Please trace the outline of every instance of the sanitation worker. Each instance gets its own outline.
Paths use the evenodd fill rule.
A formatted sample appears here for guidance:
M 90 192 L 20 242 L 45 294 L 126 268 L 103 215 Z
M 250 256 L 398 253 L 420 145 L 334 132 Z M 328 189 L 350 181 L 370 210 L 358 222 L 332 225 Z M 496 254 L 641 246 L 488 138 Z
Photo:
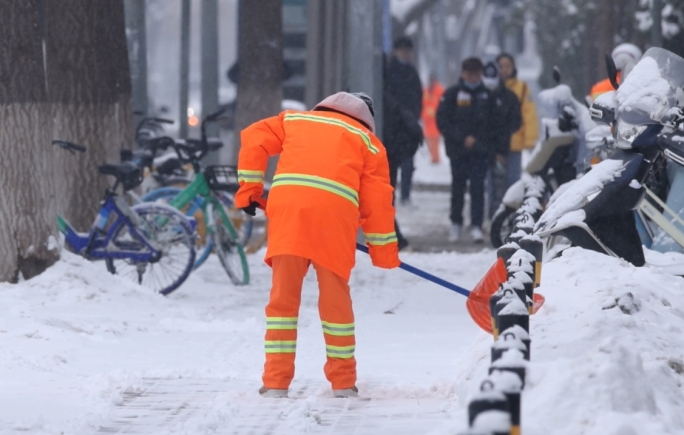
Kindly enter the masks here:
M 444 92 L 444 88 L 438 80 L 435 74 L 431 73 L 429 77 L 429 81 L 428 85 L 423 91 L 423 110 L 421 116 L 423 122 L 424 136 L 428 146 L 428 150 L 430 155 L 432 164 L 438 164 L 440 161 L 440 153 L 439 148 L 441 137 L 436 121 L 436 114 L 440 99 Z
M 288 111 L 255 123 L 242 131 L 238 168 L 240 187 L 235 198 L 235 205 L 252 215 L 262 203 L 263 179 L 269 157 L 280 155 L 265 211 L 269 221 L 266 263 L 272 267 L 272 287 L 266 311 L 265 363 L 260 394 L 265 397 L 286 397 L 294 375 L 298 317 L 303 279 L 310 265 L 316 270 L 319 288 L 319 310 L 326 347 L 327 361 L 323 369 L 336 397 L 356 397 L 355 325 L 348 282 L 355 260 L 355 242 L 359 226 L 363 229 L 373 265 L 383 268 L 399 267 L 397 239 L 394 229 L 393 189 L 389 181 L 389 169 L 385 148 L 376 136 L 372 101 L 366 94 L 341 92 L 325 98 L 311 111 L 300 112 Z

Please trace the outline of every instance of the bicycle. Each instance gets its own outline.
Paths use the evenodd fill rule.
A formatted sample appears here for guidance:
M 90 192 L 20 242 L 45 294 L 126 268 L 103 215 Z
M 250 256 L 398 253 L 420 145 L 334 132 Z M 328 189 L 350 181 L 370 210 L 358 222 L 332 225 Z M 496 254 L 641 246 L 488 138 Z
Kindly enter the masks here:
M 152 159 L 149 168 L 149 177 L 153 178 L 157 187 L 143 191 L 143 197 L 138 199 L 145 201 L 155 201 L 160 200 L 169 201 L 192 182 L 194 178 L 189 174 L 192 170 L 191 164 L 184 164 L 178 156 L 170 157 L 168 154 L 159 158 Z M 232 191 L 215 191 L 216 195 L 226 209 L 234 228 L 238 234 L 238 241 L 245 247 L 252 234 L 253 224 L 251 217 L 243 213 L 238 209 L 234 207 L 234 197 Z M 202 251 L 198 256 L 196 267 L 200 266 L 211 251 L 212 246 L 210 240 L 205 244 L 206 231 L 203 227 L 204 218 L 201 208 L 201 198 L 182 210 L 189 216 L 194 216 L 198 223 L 198 232 L 200 236 L 198 250 Z M 144 153 L 150 153 L 154 156 L 159 149 L 165 149 L 166 146 L 159 147 L 153 144 L 145 144 L 145 149 L 139 152 Z M 210 146 L 217 148 L 223 146 L 219 141 Z M 137 162 L 142 159 L 133 157 Z
M 223 143 L 207 140 L 205 127 L 206 123 L 216 121 L 223 111 L 219 111 L 207 116 L 201 124 L 201 139 L 176 142 L 169 138 L 159 138 L 148 142 L 145 146 L 151 149 L 153 154 L 158 150 L 173 147 L 181 163 L 191 163 L 195 174 L 194 180 L 184 187 L 164 187 L 151 192 L 142 197 L 143 201 L 168 201 L 168 205 L 183 211 L 186 215 L 203 216 L 206 227 L 207 240 L 198 259 L 195 263 L 196 268 L 206 259 L 213 248 L 232 282 L 236 285 L 245 285 L 249 283 L 249 271 L 246 256 L 237 231 L 220 198 L 225 192 L 234 193 L 238 190 L 237 172 L 235 167 L 215 165 L 202 168 L 200 161 L 209 151 L 219 149 Z M 189 182 L 183 179 L 184 184 Z
M 83 233 L 76 231 L 63 216 L 58 215 L 57 222 L 59 232 L 63 234 L 67 245 L 79 255 L 92 260 L 104 260 L 110 273 L 120 275 L 162 294 L 167 295 L 177 289 L 189 276 L 195 259 L 195 235 L 194 222 L 172 208 L 148 203 L 129 207 L 123 198 L 116 193 L 119 186 L 125 191 L 135 188 L 142 182 L 140 167 L 128 162 L 118 164 L 104 164 L 99 167 L 99 172 L 104 175 L 114 176 L 116 180 L 114 186 L 106 190 L 99 212 L 89 232 Z M 52 144 L 73 153 L 86 151 L 86 147 L 60 140 L 53 140 Z

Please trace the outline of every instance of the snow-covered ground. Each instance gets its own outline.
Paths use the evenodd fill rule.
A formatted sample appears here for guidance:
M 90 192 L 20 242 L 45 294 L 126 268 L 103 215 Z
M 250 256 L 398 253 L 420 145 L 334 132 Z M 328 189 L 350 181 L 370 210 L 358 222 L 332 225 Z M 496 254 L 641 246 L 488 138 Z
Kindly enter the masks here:
M 426 143 L 419 147 L 414 158 L 414 165 L 415 169 L 413 177 L 413 182 L 417 184 L 425 184 L 451 186 L 451 177 L 450 162 L 445 152 L 443 140 L 440 144 L 440 162 L 432 165 Z
M 106 273 L 104 266 L 69 254 L 40 277 L 14 285 L 0 283 L 0 434 L 91 434 L 95 433 L 272 434 L 315 433 L 452 435 L 465 428 L 467 403 L 488 371 L 491 337 L 476 328 L 465 311 L 463 297 L 399 270 L 387 271 L 374 268 L 362 253 L 352 279 L 358 337 L 357 353 L 361 399 L 333 399 L 322 372 L 325 355 L 313 273 L 307 276 L 300 319 L 297 368 L 290 399 L 270 400 L 257 396 L 263 360 L 264 306 L 267 300 L 270 276 L 260 253 L 250 257 L 254 279 L 252 285 L 240 289 L 229 284 L 215 257 L 195 273 L 182 288 L 166 299 Z M 547 303 L 532 320 L 532 360 L 523 397 L 523 432 L 531 435 L 564 434 L 684 434 L 684 281 L 655 268 L 635 268 L 619 260 L 574 248 L 544 267 L 541 291 Z M 446 253 L 402 255 L 403 260 L 466 287 L 472 287 L 495 259 L 493 250 L 470 254 Z
M 292 390 L 298 399 L 274 402 L 257 396 L 263 360 L 264 308 L 268 296 L 270 271 L 261 261 L 263 252 L 250 257 L 254 277 L 251 285 L 240 289 L 231 285 L 214 257 L 167 299 L 107 274 L 103 264 L 91 263 L 66 252 L 62 261 L 37 278 L 16 285 L 0 284 L 0 349 L 0 433 L 90 434 L 100 431 L 114 433 L 287 433 L 331 431 L 319 424 L 338 427 L 340 433 L 378 433 L 379 428 L 393 428 L 395 433 L 420 433 L 422 417 L 434 421 L 442 417 L 453 388 L 463 351 L 480 333 L 465 314 L 464 298 L 399 270 L 387 271 L 373 268 L 365 254 L 359 254 L 358 266 L 351 280 L 357 318 L 359 385 L 363 396 L 380 400 L 375 412 L 371 403 L 368 418 L 350 419 L 352 414 L 363 414 L 365 410 L 354 410 L 356 405 L 333 399 L 323 374 L 325 351 L 318 315 L 314 273 L 307 276 L 300 319 L 297 374 Z M 474 285 L 493 258 L 492 251 L 474 255 L 406 255 L 406 260 L 467 286 Z M 392 419 L 393 414 L 406 414 L 403 418 Z M 345 429 L 358 424 L 356 432 Z

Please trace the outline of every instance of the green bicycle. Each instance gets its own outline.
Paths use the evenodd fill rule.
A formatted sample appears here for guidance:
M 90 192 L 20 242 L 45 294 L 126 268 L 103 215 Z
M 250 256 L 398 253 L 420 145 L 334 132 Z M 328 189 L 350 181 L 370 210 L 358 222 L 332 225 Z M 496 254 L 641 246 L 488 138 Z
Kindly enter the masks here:
M 229 166 L 213 165 L 202 168 L 201 159 L 210 151 L 218 149 L 222 146 L 221 142 L 207 141 L 205 123 L 215 121 L 224 111 L 219 111 L 206 117 L 201 126 L 201 140 L 190 139 L 180 142 L 165 138 L 152 139 L 146 146 L 154 148 L 153 153 L 158 149 L 163 149 L 170 146 L 174 149 L 182 163 L 192 163 L 195 175 L 194 180 L 183 189 L 172 187 L 165 187 L 152 192 L 147 196 L 151 198 L 171 198 L 168 205 L 182 211 L 200 208 L 205 219 L 207 237 L 210 239 L 213 248 L 230 279 L 236 285 L 245 285 L 249 283 L 249 269 L 245 253 L 238 234 L 220 198 L 220 192 L 236 192 L 239 186 L 236 168 Z

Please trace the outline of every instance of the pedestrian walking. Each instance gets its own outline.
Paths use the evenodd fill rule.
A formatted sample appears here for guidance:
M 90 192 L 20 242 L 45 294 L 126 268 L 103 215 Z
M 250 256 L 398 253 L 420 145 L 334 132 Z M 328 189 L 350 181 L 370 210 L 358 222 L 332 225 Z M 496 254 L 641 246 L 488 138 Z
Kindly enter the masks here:
M 428 148 L 432 165 L 440 163 L 440 153 L 439 146 L 441 139 L 440 133 L 436 123 L 436 114 L 438 105 L 442 95 L 444 93 L 444 89 L 434 73 L 430 73 L 428 85 L 423 91 L 423 109 L 421 117 L 423 123 L 424 135 Z
M 538 122 L 535 105 L 532 94 L 527 84 L 517 78 L 517 69 L 513 56 L 507 53 L 501 53 L 497 58 L 500 74 L 505 83 L 506 87 L 512 91 L 517 97 L 521 108 L 522 126 L 512 136 L 510 142 L 510 151 L 507 157 L 507 188 L 521 178 L 522 169 L 522 151 L 534 147 L 538 137 Z
M 269 157 L 280 155 L 265 211 L 269 219 L 267 252 L 265 258 L 273 273 L 270 301 L 266 307 L 265 363 L 260 394 L 266 397 L 286 397 L 294 374 L 298 316 L 303 280 L 310 265 L 316 270 L 319 288 L 319 308 L 326 347 L 327 360 L 324 371 L 336 397 L 356 397 L 355 325 L 348 281 L 355 261 L 355 244 L 358 228 L 362 227 L 373 265 L 384 268 L 399 267 L 397 240 L 394 230 L 394 213 L 387 158 L 384 147 L 375 134 L 373 103 L 367 95 L 341 92 L 322 100 L 312 111 L 299 112 L 288 111 L 253 124 L 241 132 L 241 145 L 238 164 L 239 187 L 234 204 L 252 216 L 264 193 L 263 180 Z
M 395 40 L 391 57 L 386 67 L 384 84 L 389 106 L 386 111 L 387 115 L 384 119 L 384 140 L 390 161 L 390 171 L 394 186 L 398 177 L 398 172 L 401 172 L 400 199 L 401 204 L 409 204 L 413 173 L 414 169 L 413 159 L 418 147 L 423 142 L 423 135 L 419 122 L 422 110 L 422 103 L 423 93 L 421 81 L 415 68 L 411 63 L 413 52 L 413 44 L 410 38 L 403 36 Z M 400 248 L 403 245 L 400 239 Z
M 484 242 L 484 235 L 481 228 L 484 214 L 484 184 L 490 157 L 493 153 L 490 127 L 493 114 L 490 92 L 485 88 L 482 82 L 483 65 L 481 59 L 472 57 L 463 60 L 461 77 L 458 83 L 445 91 L 437 109 L 437 125 L 444 138 L 446 153 L 450 160 L 452 177 L 451 200 L 451 210 L 450 217 L 452 224 L 449 235 L 449 241 L 458 241 L 461 237 L 463 222 L 463 208 L 466 183 L 470 181 L 471 215 L 470 237 L 476 242 Z
M 516 95 L 506 87 L 499 74 L 498 67 L 495 62 L 489 62 L 484 66 L 483 83 L 490 92 L 493 105 L 493 115 L 491 121 L 492 147 L 493 153 L 489 166 L 489 217 L 491 218 L 502 200 L 507 188 L 506 160 L 509 153 L 509 147 L 512 134 L 520 128 L 522 123 L 520 105 Z

